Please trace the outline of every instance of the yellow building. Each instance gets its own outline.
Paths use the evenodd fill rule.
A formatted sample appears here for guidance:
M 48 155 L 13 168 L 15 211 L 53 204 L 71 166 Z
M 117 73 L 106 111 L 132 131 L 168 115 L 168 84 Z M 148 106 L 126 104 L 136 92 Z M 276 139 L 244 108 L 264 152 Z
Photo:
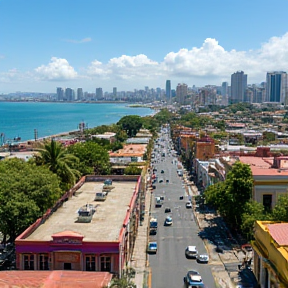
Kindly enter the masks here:
M 288 223 L 283 223 L 268 221 L 256 221 L 254 231 L 255 240 L 252 244 L 254 251 L 254 273 L 261 288 L 280 288 L 288 287 Z

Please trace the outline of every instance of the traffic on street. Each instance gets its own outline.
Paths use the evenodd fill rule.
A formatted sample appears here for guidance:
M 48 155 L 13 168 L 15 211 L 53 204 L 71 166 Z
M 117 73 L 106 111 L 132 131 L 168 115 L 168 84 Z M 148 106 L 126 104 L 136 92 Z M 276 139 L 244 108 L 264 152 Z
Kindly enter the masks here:
M 183 168 L 177 157 L 176 153 L 173 149 L 173 145 L 170 137 L 169 126 L 161 129 L 159 137 L 155 142 L 154 149 L 152 155 L 152 183 L 153 187 L 151 200 L 150 217 L 153 221 L 152 227 L 150 222 L 150 230 L 147 250 L 149 263 L 152 275 L 152 287 L 162 288 L 171 287 L 193 287 L 197 288 L 204 287 L 216 287 L 211 268 L 209 264 L 209 257 L 203 241 L 199 235 L 199 228 L 195 220 L 194 216 L 191 196 L 186 193 L 185 186 L 183 179 Z M 151 250 L 152 245 L 158 247 Z

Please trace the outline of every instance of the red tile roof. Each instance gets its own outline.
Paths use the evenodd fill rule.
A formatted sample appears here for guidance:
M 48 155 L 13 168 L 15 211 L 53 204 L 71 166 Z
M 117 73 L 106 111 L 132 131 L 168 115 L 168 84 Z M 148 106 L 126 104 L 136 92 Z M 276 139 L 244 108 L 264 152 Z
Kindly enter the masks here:
M 274 175 L 283 176 L 288 176 L 288 171 L 287 169 L 283 169 L 271 168 L 274 158 L 272 157 L 265 157 L 245 156 L 240 156 L 239 159 L 242 163 L 247 164 L 250 166 L 252 173 L 253 176 L 276 176 Z
M 271 237 L 281 246 L 288 246 L 288 223 L 277 223 L 273 224 L 268 224 L 267 226 L 269 230 Z
M 108 272 L 93 272 L 73 271 L 69 271 L 55 270 L 53 271 L 0 271 L 0 288 L 29 288 L 70 288 L 102 288 L 108 285 L 112 279 L 112 275 Z

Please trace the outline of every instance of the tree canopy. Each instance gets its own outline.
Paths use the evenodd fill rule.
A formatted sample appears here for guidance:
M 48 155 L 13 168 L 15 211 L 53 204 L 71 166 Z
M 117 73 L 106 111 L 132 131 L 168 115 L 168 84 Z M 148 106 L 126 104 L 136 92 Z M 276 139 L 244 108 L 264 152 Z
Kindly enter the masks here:
M 21 233 L 48 209 L 60 198 L 62 191 L 60 188 L 60 182 L 57 176 L 50 171 L 45 167 L 38 167 L 35 170 L 35 166 L 16 158 L 0 161 L 0 216 L 1 220 L 0 225 L 0 231 L 4 234 L 9 235 L 12 240 Z
M 136 115 L 129 115 L 121 118 L 117 123 L 118 126 L 122 128 L 120 129 L 126 131 L 127 135 L 130 137 L 134 137 L 138 132 L 142 126 L 143 124 L 142 119 L 140 116 Z

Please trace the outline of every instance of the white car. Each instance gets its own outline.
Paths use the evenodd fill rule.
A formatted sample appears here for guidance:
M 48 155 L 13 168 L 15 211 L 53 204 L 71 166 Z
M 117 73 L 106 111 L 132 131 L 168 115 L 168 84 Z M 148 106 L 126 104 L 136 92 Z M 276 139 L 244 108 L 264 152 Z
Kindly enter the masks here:
M 165 225 L 166 226 L 171 226 L 173 223 L 172 217 L 171 216 L 167 216 L 165 220 L 164 226 Z
M 187 209 L 191 209 L 192 208 L 192 204 L 189 200 L 187 203 L 186 201 L 186 207 Z
M 199 254 L 196 259 L 198 263 L 208 263 L 209 261 L 209 256 L 206 254 Z
M 187 246 L 185 250 L 186 259 L 187 258 L 192 258 L 196 259 L 198 255 L 198 250 L 197 252 L 196 246 Z

